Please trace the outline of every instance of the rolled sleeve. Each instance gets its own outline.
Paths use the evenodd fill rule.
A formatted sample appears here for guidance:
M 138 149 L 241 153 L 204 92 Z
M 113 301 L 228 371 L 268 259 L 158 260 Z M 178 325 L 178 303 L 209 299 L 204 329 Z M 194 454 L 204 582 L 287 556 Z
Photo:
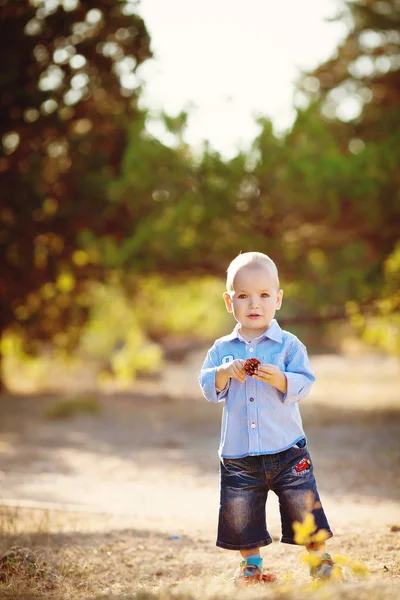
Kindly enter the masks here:
M 205 398 L 210 402 L 214 402 L 216 403 L 224 400 L 228 392 L 229 386 L 229 382 L 221 392 L 217 392 L 215 383 L 216 375 L 216 371 L 220 364 L 218 353 L 214 344 L 214 346 L 209 350 L 199 376 L 199 383 Z
M 282 395 L 282 403 L 287 404 L 299 401 L 308 395 L 315 380 L 315 377 L 312 371 L 305 346 L 296 338 L 288 352 L 287 365 L 286 364 L 285 374 L 287 381 L 287 392 Z

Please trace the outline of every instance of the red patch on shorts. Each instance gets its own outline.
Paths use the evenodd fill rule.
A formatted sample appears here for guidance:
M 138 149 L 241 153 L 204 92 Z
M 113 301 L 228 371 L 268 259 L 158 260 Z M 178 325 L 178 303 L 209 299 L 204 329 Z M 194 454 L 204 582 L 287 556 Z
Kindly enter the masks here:
M 300 473 L 311 468 L 311 462 L 308 456 L 306 456 L 300 461 L 296 464 L 295 468 L 296 472 Z

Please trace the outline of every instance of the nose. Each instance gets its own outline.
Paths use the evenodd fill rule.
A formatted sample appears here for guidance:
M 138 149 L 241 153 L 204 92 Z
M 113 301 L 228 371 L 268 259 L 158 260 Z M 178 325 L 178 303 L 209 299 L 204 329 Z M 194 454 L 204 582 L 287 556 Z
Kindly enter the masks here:
M 256 298 L 251 298 L 250 301 L 250 308 L 255 309 L 253 308 L 258 308 L 258 302 Z

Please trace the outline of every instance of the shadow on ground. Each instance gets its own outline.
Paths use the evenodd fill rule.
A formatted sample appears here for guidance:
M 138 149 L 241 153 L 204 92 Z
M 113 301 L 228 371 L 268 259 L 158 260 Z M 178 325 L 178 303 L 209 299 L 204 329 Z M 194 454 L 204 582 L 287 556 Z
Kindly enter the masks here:
M 165 470 L 172 469 L 197 476 L 216 475 L 218 470 L 217 450 L 219 441 L 221 406 L 209 404 L 199 396 L 182 400 L 162 395 L 121 394 L 110 397 L 98 396 L 101 412 L 97 415 L 88 414 L 60 420 L 49 420 L 44 414 L 57 397 L 3 397 L 0 403 L 0 469 L 4 481 L 8 475 L 26 477 L 42 477 L 47 474 L 133 480 L 139 469 L 157 467 Z M 400 426 L 400 408 L 355 407 L 342 405 L 335 407 L 315 401 L 304 400 L 301 407 L 305 427 L 318 478 L 320 490 L 339 497 L 348 492 L 392 500 L 400 500 Z

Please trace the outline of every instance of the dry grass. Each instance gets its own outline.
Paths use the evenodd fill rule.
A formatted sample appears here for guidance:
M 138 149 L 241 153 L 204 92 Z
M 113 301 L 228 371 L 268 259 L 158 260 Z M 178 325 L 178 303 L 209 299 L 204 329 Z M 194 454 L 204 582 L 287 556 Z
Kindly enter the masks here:
M 279 582 L 262 588 L 246 590 L 236 589 L 231 582 L 223 553 L 216 553 L 209 540 L 184 537 L 174 540 L 170 536 L 124 528 L 128 519 L 100 515 L 90 515 L 34 510 L 8 509 L 2 508 L 0 524 L 2 553 L 9 545 L 32 549 L 39 563 L 44 563 L 53 577 L 33 578 L 24 569 L 0 584 L 1 598 L 43 597 L 80 600 L 86 598 L 129 598 L 137 600 L 176 600 L 193 599 L 224 600 L 234 595 L 242 600 L 257 598 L 288 600 L 302 600 L 306 598 L 325 600 L 341 598 L 346 600 L 394 600 L 397 581 L 372 576 L 359 578 L 347 569 L 345 582 L 337 581 L 320 586 L 310 581 L 301 565 L 299 553 L 293 553 L 292 563 L 285 563 L 286 572 L 280 573 Z

